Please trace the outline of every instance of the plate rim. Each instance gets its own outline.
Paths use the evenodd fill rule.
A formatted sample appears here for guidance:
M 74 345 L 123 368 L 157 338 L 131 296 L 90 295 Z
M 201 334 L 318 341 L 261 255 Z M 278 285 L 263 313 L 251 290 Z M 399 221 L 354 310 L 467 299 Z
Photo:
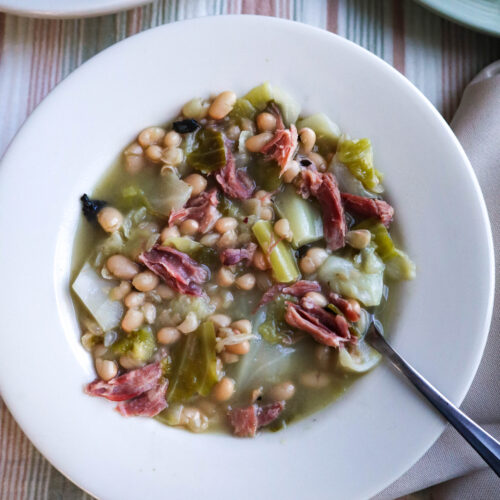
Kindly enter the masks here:
M 0 11 L 6 14 L 29 18 L 40 19 L 64 19 L 89 18 L 119 13 L 119 12 L 129 10 L 140 7 L 153 2 L 153 0 L 121 0 L 122 5 L 105 3 L 99 6 L 86 9 L 84 8 L 72 9 L 70 5 L 69 8 L 47 9 L 34 9 L 28 6 L 24 7 L 10 4 L 3 4 L 4 0 L 0 0 Z
M 496 37 L 500 37 L 500 9 L 497 17 L 499 22 L 498 28 L 491 26 L 476 18 L 472 20 L 467 15 L 463 15 L 460 10 L 460 5 L 454 5 L 455 1 L 445 3 L 441 0 L 416 0 L 417 3 L 439 16 L 447 20 L 455 23 L 463 27 L 488 35 Z
M 41 113 L 46 105 L 54 98 L 60 86 L 66 85 L 70 81 L 78 74 L 78 70 L 109 52 L 116 50 L 116 46 L 124 45 L 132 42 L 135 37 L 140 37 L 152 31 L 167 30 L 172 24 L 209 23 L 220 18 L 249 18 L 266 19 L 266 22 L 286 24 L 294 24 L 309 30 L 319 32 L 339 39 L 343 43 L 354 46 L 382 64 L 388 70 L 401 82 L 419 96 L 421 105 L 425 105 L 428 111 L 433 113 L 441 123 L 463 159 L 475 192 L 486 230 L 489 263 L 488 284 L 488 303 L 486 308 L 487 312 L 483 320 L 483 333 L 480 346 L 475 353 L 473 364 L 475 365 L 468 382 L 464 386 L 457 397 L 450 399 L 458 405 L 462 403 L 475 377 L 486 346 L 493 311 L 495 276 L 494 252 L 492 232 L 489 216 L 481 189 L 475 173 L 461 145 L 448 124 L 424 94 L 411 82 L 388 63 L 363 47 L 341 36 L 301 22 L 269 16 L 232 14 L 192 18 L 155 27 L 133 35 L 108 47 L 86 61 L 55 86 L 39 104 L 26 120 L 12 139 L 0 161 L 0 180 L 4 171 L 4 164 L 8 162 L 12 147 L 18 140 L 22 140 L 23 132 L 28 129 L 32 117 Z M 416 463 L 430 448 L 443 432 L 446 424 L 443 422 L 438 432 L 434 432 L 428 442 L 416 456 L 413 462 L 401 472 L 399 470 L 389 483 L 385 480 L 371 493 L 375 495 L 396 480 Z M 30 432 L 25 430 L 25 425 L 18 422 L 26 420 L 22 417 L 22 411 L 17 411 L 14 401 L 2 395 L 5 404 L 14 417 L 20 427 L 37 449 L 41 450 L 42 446 L 38 446 L 39 439 Z M 57 463 L 41 452 L 46 459 L 62 474 L 83 490 L 92 495 L 82 484 L 69 476 L 64 470 L 64 466 Z

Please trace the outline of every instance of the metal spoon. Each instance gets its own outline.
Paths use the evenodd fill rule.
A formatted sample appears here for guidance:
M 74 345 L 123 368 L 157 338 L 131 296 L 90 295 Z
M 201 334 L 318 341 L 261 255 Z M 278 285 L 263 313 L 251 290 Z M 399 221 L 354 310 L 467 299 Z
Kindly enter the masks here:
M 472 446 L 500 478 L 500 443 L 485 431 L 446 398 L 421 375 L 404 360 L 385 340 L 376 324 L 373 321 L 365 337 L 365 341 L 385 357 L 402 373 L 407 377 L 410 381 Z

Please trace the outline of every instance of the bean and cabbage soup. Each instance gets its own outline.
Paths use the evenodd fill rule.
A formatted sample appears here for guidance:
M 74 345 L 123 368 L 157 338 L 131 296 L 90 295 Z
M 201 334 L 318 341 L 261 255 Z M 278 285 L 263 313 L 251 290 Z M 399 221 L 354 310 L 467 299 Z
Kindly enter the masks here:
M 342 134 L 338 126 L 322 113 L 302 117 L 298 104 L 283 90 L 266 82 L 240 98 L 228 90 L 209 99 L 195 98 L 184 105 L 179 115 L 166 125 L 143 129 L 92 193 L 81 197 L 83 217 L 75 245 L 72 290 L 82 332 L 81 343 L 92 355 L 98 378 L 86 386 L 85 393 L 117 402 L 116 409 L 123 416 L 155 417 L 161 422 L 195 431 L 224 430 L 241 437 L 253 437 L 261 427 L 276 430 L 325 406 L 348 388 L 352 381 L 375 366 L 380 356 L 363 341 L 368 324 L 395 281 L 413 279 L 416 267 L 389 235 L 394 209 L 383 197 L 382 174 L 375 167 L 370 139 L 354 139 Z

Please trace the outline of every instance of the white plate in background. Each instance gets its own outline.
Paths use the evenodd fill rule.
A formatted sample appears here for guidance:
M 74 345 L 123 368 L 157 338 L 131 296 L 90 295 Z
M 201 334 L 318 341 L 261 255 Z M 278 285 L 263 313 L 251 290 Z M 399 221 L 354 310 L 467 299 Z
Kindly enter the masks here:
M 12 14 L 23 16 L 45 18 L 71 18 L 96 16 L 108 14 L 123 10 L 129 9 L 152 2 L 152 0 L 0 0 L 0 10 Z
M 444 428 L 444 421 L 396 374 L 382 363 L 330 406 L 278 433 L 264 433 L 254 440 L 215 434 L 197 435 L 161 425 L 152 419 L 122 418 L 107 401 L 83 395 L 82 387 L 95 377 L 90 359 L 79 343 L 79 332 L 68 290 L 72 245 L 80 212 L 79 195 L 91 191 L 122 148 L 145 126 L 166 122 L 188 99 L 232 88 L 240 95 L 266 79 L 294 94 L 306 112 L 324 111 L 349 135 L 372 138 L 377 168 L 385 172 L 385 184 L 406 249 L 418 265 L 417 279 L 398 288 L 398 307 L 388 332 L 395 347 L 457 405 L 464 398 L 479 364 L 488 333 L 493 297 L 493 258 L 491 233 L 484 202 L 471 167 L 453 132 L 426 98 L 404 77 L 365 49 L 325 31 L 285 20 L 251 16 L 219 16 L 166 25 L 129 38 L 93 57 L 53 90 L 26 122 L 0 163 L 0 318 L 0 390 L 9 408 L 34 445 L 65 475 L 100 499 L 204 498 L 212 500 L 270 498 L 367 499 L 401 475 L 427 450 Z

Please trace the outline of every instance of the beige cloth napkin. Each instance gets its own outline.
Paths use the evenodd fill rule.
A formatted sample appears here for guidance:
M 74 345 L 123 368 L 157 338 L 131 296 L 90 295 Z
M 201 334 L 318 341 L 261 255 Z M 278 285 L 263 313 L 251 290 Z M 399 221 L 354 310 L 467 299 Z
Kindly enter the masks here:
M 492 228 L 495 250 L 495 270 L 497 278 L 495 290 L 495 303 L 490 333 L 482 361 L 474 381 L 461 407 L 471 417 L 495 437 L 500 440 L 500 280 L 500 177 L 500 60 L 485 69 L 469 84 L 464 93 L 459 107 L 452 121 L 451 126 L 465 150 L 477 175 L 487 206 Z M 500 481 L 476 453 L 452 427 L 448 426 L 438 440 L 422 458 L 398 480 L 376 496 L 376 500 L 394 499 L 427 488 L 428 498 L 443 500 L 491 500 L 500 497 Z

